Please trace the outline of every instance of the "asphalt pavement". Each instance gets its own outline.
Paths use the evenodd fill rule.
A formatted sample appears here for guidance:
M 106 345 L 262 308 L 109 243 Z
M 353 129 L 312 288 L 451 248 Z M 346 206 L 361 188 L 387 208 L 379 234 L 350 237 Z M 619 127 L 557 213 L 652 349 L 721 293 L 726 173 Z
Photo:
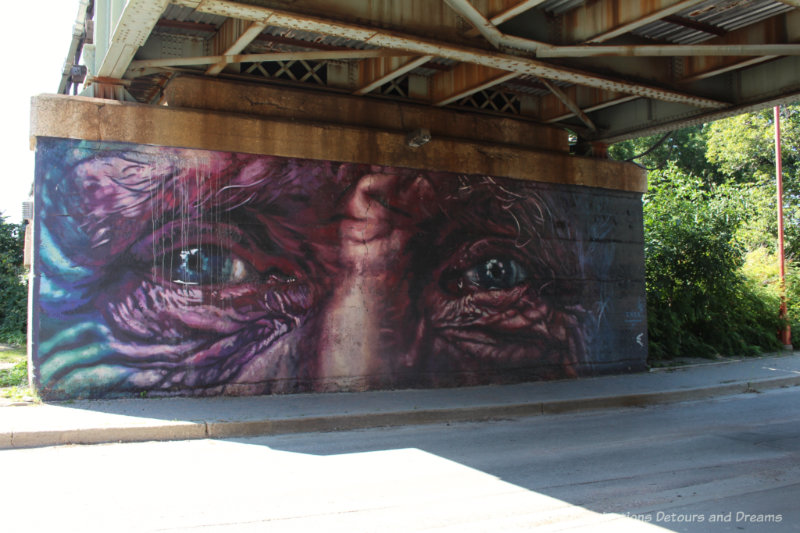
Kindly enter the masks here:
M 409 390 L 214 398 L 145 398 L 114 400 L 87 400 L 0 407 L 0 449 L 95 443 L 217 438 L 344 430 L 376 427 L 504 419 L 689 401 L 800 385 L 800 352 L 788 352 L 774 356 L 698 364 L 674 368 L 656 369 L 643 373 L 559 381 L 432 390 Z

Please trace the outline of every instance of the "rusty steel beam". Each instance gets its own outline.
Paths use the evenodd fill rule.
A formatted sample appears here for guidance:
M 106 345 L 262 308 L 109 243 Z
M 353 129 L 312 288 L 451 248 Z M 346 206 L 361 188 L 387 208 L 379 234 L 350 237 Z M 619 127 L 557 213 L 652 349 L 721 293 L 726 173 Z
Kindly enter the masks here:
M 636 96 L 626 95 L 618 92 L 601 90 L 580 86 L 563 87 L 562 92 L 586 113 L 637 98 Z M 576 115 L 563 101 L 553 94 L 539 97 L 539 111 L 536 116 L 538 120 L 548 123 L 560 122 Z
M 212 39 L 212 49 L 215 54 L 229 57 L 238 54 L 258 36 L 266 27 L 265 23 L 243 21 L 235 18 L 229 18 L 222 25 Z M 229 63 L 224 59 L 209 67 L 206 71 L 206 75 L 214 76 L 220 73 Z
M 732 71 L 739 70 L 765 62 L 776 58 L 779 56 L 761 56 L 744 60 L 739 57 L 729 57 L 689 58 L 697 61 L 692 61 L 688 68 L 684 72 L 684 76 L 678 81 L 685 83 L 701 80 L 724 74 Z
M 521 50 L 536 51 L 544 47 L 549 47 L 549 44 L 504 34 L 498 30 L 494 24 L 488 20 L 467 0 L 444 0 L 447 5 L 460 16 L 466 20 L 488 41 L 497 49 L 510 48 Z
M 494 15 L 491 15 L 488 20 L 493 26 L 497 26 L 537 6 L 547 0 L 524 0 Z M 475 37 L 481 33 L 475 28 L 466 31 L 464 36 Z
M 616 96 L 610 95 L 605 91 L 599 91 L 585 87 L 580 88 L 592 92 L 594 97 L 590 100 L 596 102 L 589 106 L 581 99 L 584 113 L 589 113 L 617 105 L 623 104 L 632 100 L 636 100 L 639 96 L 634 96 L 626 95 L 622 96 L 618 94 Z M 552 104 L 549 102 L 555 102 L 556 98 L 543 97 L 540 107 L 548 109 L 550 111 L 559 111 L 560 114 L 548 117 L 540 116 L 538 119 L 547 124 L 554 124 L 568 119 L 575 116 L 575 113 L 566 108 L 562 103 L 559 109 L 556 104 Z
M 667 22 L 687 28 L 703 32 L 711 35 L 722 36 L 728 33 L 723 29 L 709 24 L 675 15 L 671 15 L 661 19 L 665 22 Z
M 723 36 L 706 41 L 706 45 L 723 47 L 754 43 L 770 43 L 800 46 L 800 11 L 791 11 L 731 32 Z M 765 54 L 759 57 L 751 58 L 745 60 L 741 57 L 727 56 L 689 57 L 683 59 L 679 70 L 682 74 L 681 81 L 687 82 L 707 78 L 737 69 L 743 68 L 773 59 L 779 54 Z
M 800 44 L 793 44 L 781 43 L 779 44 L 712 44 L 690 45 L 617 45 L 613 46 L 599 45 L 553 47 L 538 49 L 536 53 L 537 57 L 548 58 L 583 57 L 602 56 L 636 56 L 661 57 L 697 56 L 701 57 L 716 56 L 751 56 L 774 55 L 800 55 Z
M 501 24 L 512 18 L 541 4 L 547 0 L 523 0 L 512 7 L 502 12 L 490 17 L 490 22 L 496 26 Z
M 503 34 L 467 0 L 444 0 L 450 7 L 469 22 L 496 48 L 501 49 L 505 47 L 535 52 L 538 57 L 547 58 L 610 56 L 636 56 L 659 57 L 692 56 L 800 55 L 800 45 L 788 44 L 764 44 L 760 43 L 707 45 L 703 44 L 683 45 L 623 45 L 553 46 L 545 43 Z
M 431 82 L 431 96 L 432 104 L 436 106 L 445 106 L 467 96 L 517 77 L 516 73 L 469 63 L 461 63 L 449 71 L 435 74 Z
M 452 44 L 447 42 L 422 38 L 391 31 L 329 20 L 256 6 L 241 4 L 225 0 L 174 0 L 178 4 L 195 8 L 201 12 L 250 20 L 283 27 L 354 39 L 377 46 L 422 55 L 433 55 L 461 62 L 466 62 L 521 74 L 527 74 L 552 80 L 578 84 L 666 101 L 686 104 L 702 108 L 723 109 L 727 104 L 706 98 L 671 90 L 613 78 L 575 69 L 553 65 L 538 60 Z
M 351 50 L 353 49 L 340 46 L 336 46 L 318 42 L 306 41 L 289 37 L 261 33 L 253 40 L 260 42 L 286 45 L 301 48 L 323 50 Z M 218 28 L 213 24 L 165 19 L 161 18 L 156 25 L 157 28 L 166 28 L 183 29 L 191 31 L 211 33 L 216 33 Z
M 597 128 L 593 122 L 580 108 L 574 101 L 557 86 L 545 79 L 541 79 L 542 82 L 554 96 L 555 96 L 592 131 L 597 131 Z
M 703 0 L 600 0 L 588 3 L 568 12 L 561 17 L 561 34 L 567 43 L 596 43 L 605 41 L 624 34 L 678 12 L 701 2 Z
M 242 3 L 256 4 L 270 8 L 285 9 L 307 16 L 340 21 L 344 23 L 361 24 L 368 26 L 379 26 L 386 29 L 437 39 L 458 40 L 463 38 L 463 29 L 456 24 L 456 17 L 448 7 L 440 0 L 259 0 L 238 0 Z M 513 4 L 518 0 L 473 0 L 486 12 L 498 12 Z M 171 1 L 194 8 L 209 2 L 198 0 Z
M 222 55 L 190 57 L 183 57 L 142 60 L 138 60 L 130 62 L 130 69 L 163 68 L 185 66 L 217 64 L 224 61 L 228 64 L 248 62 L 258 62 L 304 60 L 347 60 L 402 55 L 402 53 L 388 50 L 351 50 L 347 51 L 320 51 L 298 52 L 276 52 L 256 54 Z
M 366 59 L 359 64 L 359 88 L 352 94 L 361 95 L 366 94 L 386 83 L 403 75 L 431 60 L 434 57 L 429 55 L 414 58 L 404 57 L 385 57 Z

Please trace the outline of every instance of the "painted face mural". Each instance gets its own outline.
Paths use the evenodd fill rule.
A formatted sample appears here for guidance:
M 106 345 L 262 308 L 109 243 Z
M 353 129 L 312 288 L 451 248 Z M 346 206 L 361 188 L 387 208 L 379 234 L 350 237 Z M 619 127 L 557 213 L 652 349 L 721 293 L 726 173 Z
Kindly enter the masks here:
M 49 397 L 126 395 L 145 390 L 158 394 L 235 394 L 401 387 L 430 387 L 570 377 L 644 364 L 640 202 L 638 195 L 486 177 L 220 152 L 40 139 L 37 151 L 37 276 L 34 289 L 34 367 L 39 388 Z M 638 254 L 624 256 L 627 241 Z

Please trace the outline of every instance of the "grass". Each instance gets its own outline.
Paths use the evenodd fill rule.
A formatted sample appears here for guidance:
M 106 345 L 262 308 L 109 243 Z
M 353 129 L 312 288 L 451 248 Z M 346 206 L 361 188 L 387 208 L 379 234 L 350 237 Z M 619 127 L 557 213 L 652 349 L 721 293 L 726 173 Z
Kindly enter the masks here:
M 0 350 L 0 363 L 4 363 L 14 365 L 8 368 L 0 368 L 0 397 L 17 401 L 39 401 L 34 392 L 28 386 L 28 379 L 27 356 L 24 348 L 16 347 L 12 347 L 8 349 Z
M 26 359 L 26 349 L 23 347 L 16 347 L 16 346 L 4 350 L 0 349 L 0 363 L 9 363 L 16 364 Z
M 0 369 L 0 388 L 15 387 L 23 386 L 27 384 L 28 375 L 27 368 L 27 361 L 24 360 L 9 368 Z

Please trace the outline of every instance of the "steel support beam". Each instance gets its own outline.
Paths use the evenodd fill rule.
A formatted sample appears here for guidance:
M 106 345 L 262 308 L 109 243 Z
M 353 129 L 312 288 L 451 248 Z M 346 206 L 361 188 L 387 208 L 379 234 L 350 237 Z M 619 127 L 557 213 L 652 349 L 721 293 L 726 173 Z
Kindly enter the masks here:
M 510 48 L 529 51 L 536 51 L 542 48 L 551 46 L 549 44 L 513 36 L 506 35 L 500 32 L 492 22 L 488 20 L 467 0 L 444 0 L 446 4 L 460 16 L 466 20 L 488 41 L 497 49 Z
M 169 3 L 171 0 L 128 0 L 117 22 L 98 13 L 97 19 L 113 26 L 113 33 L 110 37 L 108 47 L 94 75 L 98 77 L 115 78 L 122 78 L 139 47 L 143 45 Z
M 629 45 L 609 46 L 603 45 L 552 47 L 538 49 L 536 53 L 540 58 L 610 56 L 639 56 L 662 57 L 695 56 L 705 57 L 720 56 L 800 55 L 800 44 L 781 44 L 708 44 L 686 45 Z
M 238 54 L 248 45 L 265 29 L 266 25 L 262 23 L 242 21 L 241 19 L 229 18 L 222 25 L 214 36 L 212 42 L 212 48 L 215 53 L 226 57 Z M 229 64 L 225 59 L 207 68 L 206 75 L 214 76 L 218 74 Z
M 705 42 L 704 45 L 718 47 L 721 51 L 730 46 L 782 41 L 776 44 L 796 44 L 800 39 L 800 10 L 779 15 L 750 26 L 730 32 L 724 35 Z M 689 83 L 757 65 L 777 58 L 776 54 L 753 57 L 709 55 L 705 57 L 691 56 L 680 59 L 681 64 L 676 68 L 679 82 Z M 586 112 L 596 111 L 612 105 L 618 105 L 628 101 L 632 98 L 619 98 L 618 93 L 602 91 L 591 91 L 601 97 L 586 99 L 590 89 L 579 87 L 580 96 L 576 100 Z M 550 123 L 563 121 L 575 115 L 572 112 L 559 106 L 560 102 L 552 97 L 542 97 L 541 109 L 560 110 L 556 116 L 541 115 L 540 120 Z
M 547 0 L 523 0 L 514 6 L 498 14 L 493 16 L 489 19 L 492 24 L 496 26 L 501 24 L 512 18 L 541 4 Z
M 489 21 L 493 26 L 497 26 L 537 6 L 547 0 L 524 0 L 494 15 L 490 15 Z M 480 34 L 476 27 L 464 33 L 466 36 L 473 37 Z
M 517 77 L 517 73 L 510 73 L 506 71 L 468 63 L 461 63 L 451 70 L 435 74 L 431 84 L 432 103 L 436 106 L 445 106 L 467 96 Z
M 605 108 L 623 104 L 636 99 L 639 97 L 633 96 L 623 96 L 612 99 L 602 99 L 595 105 L 590 106 L 583 109 L 585 113 L 597 111 Z M 570 111 L 569 112 L 544 120 L 545 123 L 554 124 L 568 119 L 576 115 Z
M 541 79 L 542 83 L 547 87 L 549 91 L 579 118 L 590 130 L 595 131 L 598 129 L 597 128 L 590 118 L 584 113 L 576 103 L 557 86 L 545 79 Z
M 781 43 L 785 46 L 800 47 L 800 10 L 794 10 L 728 33 L 723 36 L 706 41 L 705 45 L 723 48 L 730 46 L 747 45 L 751 43 Z M 725 73 L 731 70 L 742 68 L 772 59 L 779 55 L 790 55 L 788 54 L 775 54 L 745 59 L 735 56 L 720 56 L 712 55 L 705 57 L 688 57 L 683 59 L 680 70 L 682 74 L 682 81 L 692 81 L 706 78 Z
M 565 14 L 561 19 L 561 34 L 567 43 L 596 43 L 608 40 L 683 10 L 701 2 L 703 0 L 651 0 L 644 2 L 625 0 L 600 0 L 593 2 L 588 2 L 580 7 Z
M 385 57 L 366 59 L 359 64 L 359 88 L 353 94 L 360 95 L 366 94 L 386 83 L 401 76 L 426 63 L 434 57 L 428 55 L 415 58 L 401 57 Z
M 354 39 L 381 47 L 398 50 L 420 55 L 433 55 L 461 62 L 466 62 L 520 74 L 527 74 L 552 80 L 578 84 L 666 101 L 681 103 L 703 108 L 725 108 L 727 104 L 710 99 L 665 89 L 607 77 L 588 72 L 552 65 L 538 60 L 452 44 L 445 42 L 420 38 L 386 30 L 327 20 L 257 6 L 240 4 L 226 0 L 176 0 L 177 4 L 193 7 L 201 12 L 244 19 L 289 28 Z
M 638 97 L 611 91 L 606 91 L 580 86 L 569 86 L 560 90 L 585 113 L 587 113 L 607 107 L 619 104 L 638 98 Z M 562 121 L 574 117 L 576 113 L 554 94 L 541 96 L 538 100 L 538 108 L 537 119 L 546 123 L 553 123 Z
M 232 64 L 247 62 L 258 62 L 304 60 L 348 60 L 401 55 L 403 53 L 386 50 L 345 50 L 329 51 L 319 50 L 321 51 L 297 52 L 279 52 L 256 54 L 224 55 L 189 57 L 183 57 L 142 60 L 138 60 L 130 62 L 130 69 L 161 68 L 185 66 L 217 64 L 221 63 Z
M 720 36 L 725 35 L 727 31 L 719 27 L 692 19 L 682 17 L 675 15 L 670 15 L 663 18 L 663 21 L 680 26 L 712 35 Z
M 772 106 L 779 102 L 785 103 L 797 100 L 800 95 L 800 56 L 787 56 L 730 73 L 723 83 L 736 85 L 737 101 L 728 108 L 719 110 L 706 110 L 688 113 L 686 107 L 658 101 L 639 99 L 617 106 L 592 113 L 592 118 L 603 128 L 596 139 L 611 143 L 630 138 L 688 126 Z
M 733 71 L 742 69 L 777 58 L 779 56 L 761 56 L 744 60 L 739 57 L 720 57 L 698 58 L 687 58 L 693 61 L 684 61 L 683 76 L 679 81 L 683 83 L 687 83 L 705 79 L 724 74 Z
M 63 66 L 61 79 L 58 90 L 58 94 L 65 94 L 69 85 L 72 72 L 72 68 L 78 61 L 80 53 L 80 48 L 86 36 L 86 27 L 87 10 L 89 6 L 90 0 L 81 0 L 80 2 L 76 19 L 73 24 L 71 43 Z
M 609 56 L 637 56 L 660 57 L 693 56 L 747 56 L 770 55 L 800 55 L 800 45 L 795 44 L 766 42 L 727 44 L 659 45 L 625 45 L 555 46 L 545 43 L 507 35 L 500 32 L 492 22 L 486 18 L 466 0 L 444 0 L 450 7 L 469 22 L 494 46 L 499 49 L 506 47 L 535 52 L 537 57 L 546 58 Z M 645 19 L 650 20 L 654 15 L 650 15 Z

